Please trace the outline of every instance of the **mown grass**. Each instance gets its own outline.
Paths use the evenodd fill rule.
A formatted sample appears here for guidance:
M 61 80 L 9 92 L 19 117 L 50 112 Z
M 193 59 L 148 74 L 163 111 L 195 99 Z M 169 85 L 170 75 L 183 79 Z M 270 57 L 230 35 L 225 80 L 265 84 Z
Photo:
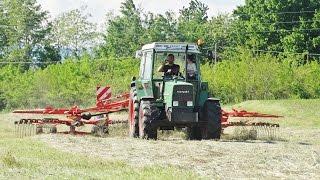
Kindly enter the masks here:
M 31 138 L 15 138 L 13 132 L 13 127 L 10 121 L 3 120 L 4 116 L 0 114 L 0 179 L 50 179 L 123 179 L 197 179 L 199 177 L 190 171 L 176 167 L 170 166 L 157 166 L 135 167 L 127 164 L 121 161 L 112 161 L 73 153 L 71 148 L 69 153 L 63 152 L 50 147 L 43 142 L 39 142 Z M 107 152 L 108 147 L 104 148 Z
M 262 100 L 246 101 L 242 103 L 232 106 L 238 109 L 244 109 L 250 111 L 255 111 L 265 113 L 269 113 L 271 114 L 285 116 L 282 118 L 276 119 L 274 120 L 279 122 L 281 126 L 286 127 L 312 128 L 320 128 L 320 99 L 310 99 L 308 100 Z
M 0 114 L 0 179 L 23 179 L 27 178 L 34 179 L 58 179 L 62 178 L 73 179 L 196 179 L 201 177 L 188 170 L 174 166 L 161 166 L 155 165 L 143 167 L 136 167 L 127 164 L 127 162 L 117 160 L 113 161 L 99 158 L 95 156 L 87 156 L 73 152 L 72 147 L 69 152 L 63 152 L 48 146 L 46 143 L 38 141 L 32 137 L 20 139 L 14 136 L 13 131 L 12 119 L 6 119 L 8 114 Z M 282 100 L 272 101 L 248 101 L 232 106 L 238 109 L 243 109 L 251 111 L 257 111 L 263 113 L 275 114 L 284 116 L 284 118 L 276 119 L 282 127 L 298 128 L 301 129 L 301 137 L 304 133 L 304 130 L 310 128 L 320 128 L 320 113 L 318 110 L 320 106 L 320 99 L 313 100 Z M 110 128 L 111 136 L 124 136 L 126 133 L 126 125 L 124 124 Z M 318 140 L 315 140 L 311 143 L 318 143 Z M 108 152 L 108 146 L 104 149 Z M 167 138 L 165 133 L 162 137 Z

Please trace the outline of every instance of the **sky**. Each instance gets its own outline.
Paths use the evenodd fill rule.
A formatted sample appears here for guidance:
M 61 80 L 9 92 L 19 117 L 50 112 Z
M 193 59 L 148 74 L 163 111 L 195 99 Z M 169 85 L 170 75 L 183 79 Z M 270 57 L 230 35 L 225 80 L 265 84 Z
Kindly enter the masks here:
M 68 11 L 83 6 L 87 6 L 87 13 L 90 13 L 92 16 L 90 21 L 100 24 L 104 22 L 106 14 L 111 11 L 118 15 L 121 4 L 124 0 L 38 0 L 44 10 L 50 11 L 51 18 L 57 17 L 60 13 Z M 144 9 L 144 11 L 163 14 L 165 12 L 169 10 L 177 13 L 183 6 L 188 6 L 189 0 L 134 0 L 135 4 Z M 238 6 L 244 4 L 244 0 L 199 0 L 208 5 L 209 9 L 208 13 L 210 17 L 216 15 L 220 13 L 230 12 Z

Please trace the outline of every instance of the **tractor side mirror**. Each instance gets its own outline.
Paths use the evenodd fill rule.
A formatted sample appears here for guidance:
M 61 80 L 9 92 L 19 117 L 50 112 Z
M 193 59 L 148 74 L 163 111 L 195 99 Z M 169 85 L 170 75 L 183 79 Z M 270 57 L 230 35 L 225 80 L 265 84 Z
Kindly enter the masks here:
M 141 50 L 137 50 L 139 51 L 136 51 L 136 53 L 135 57 L 138 59 L 140 59 L 141 58 L 143 54 Z
M 136 78 L 134 75 L 131 80 L 130 88 L 131 86 L 131 88 L 135 87 L 136 83 L 135 84 Z

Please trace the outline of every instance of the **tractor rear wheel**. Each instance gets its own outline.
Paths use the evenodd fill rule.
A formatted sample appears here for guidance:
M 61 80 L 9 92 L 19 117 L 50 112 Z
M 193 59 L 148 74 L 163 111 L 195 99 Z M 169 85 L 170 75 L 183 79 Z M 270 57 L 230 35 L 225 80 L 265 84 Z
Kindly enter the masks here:
M 151 139 L 157 140 L 157 123 L 156 121 L 159 115 L 157 107 L 155 106 L 149 101 L 142 100 L 140 104 L 139 113 L 139 134 L 140 138 Z
M 140 105 L 137 99 L 137 93 L 135 88 L 133 87 L 131 90 L 130 94 L 129 111 L 129 118 L 128 122 L 129 130 L 129 137 L 139 137 L 139 107 Z
M 219 100 L 211 99 L 209 99 L 205 102 L 203 110 L 204 121 L 206 121 L 206 123 L 202 130 L 203 135 L 202 136 L 203 139 L 220 139 L 222 129 L 221 124 L 221 108 Z

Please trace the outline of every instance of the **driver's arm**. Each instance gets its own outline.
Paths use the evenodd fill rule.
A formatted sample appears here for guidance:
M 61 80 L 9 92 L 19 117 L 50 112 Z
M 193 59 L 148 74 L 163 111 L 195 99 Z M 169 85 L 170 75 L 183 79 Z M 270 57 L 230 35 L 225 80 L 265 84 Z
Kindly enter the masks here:
M 165 60 L 159 68 L 158 67 L 158 72 L 164 72 L 164 67 L 166 63 Z

